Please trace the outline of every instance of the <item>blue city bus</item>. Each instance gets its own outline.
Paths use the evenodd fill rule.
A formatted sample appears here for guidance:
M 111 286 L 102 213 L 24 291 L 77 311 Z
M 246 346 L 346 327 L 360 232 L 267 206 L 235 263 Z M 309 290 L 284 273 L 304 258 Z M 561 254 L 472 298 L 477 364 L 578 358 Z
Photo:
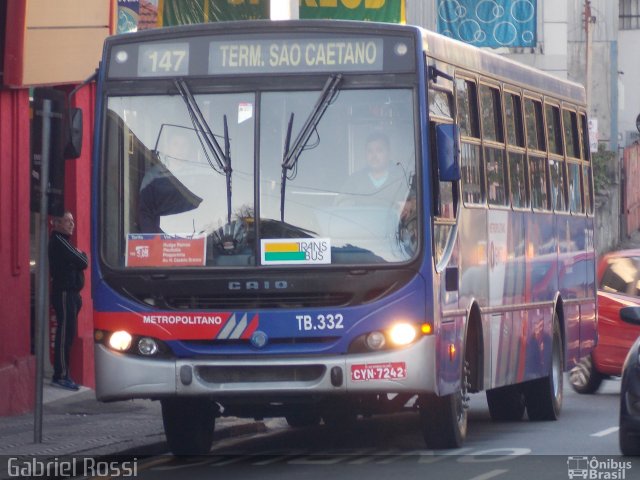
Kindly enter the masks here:
M 555 420 L 561 411 L 563 373 L 590 352 L 596 341 L 596 298 L 593 243 L 594 205 L 584 88 L 575 84 L 417 27 L 345 21 L 256 21 L 183 26 L 108 37 L 98 73 L 93 180 L 92 260 L 97 398 L 106 401 L 146 398 L 160 401 L 168 444 L 175 454 L 207 453 L 211 448 L 216 417 L 229 416 L 253 418 L 284 417 L 293 428 L 323 423 L 329 428 L 345 428 L 359 416 L 414 409 L 428 448 L 457 448 L 466 440 L 469 393 L 486 391 L 490 415 L 502 420 Z

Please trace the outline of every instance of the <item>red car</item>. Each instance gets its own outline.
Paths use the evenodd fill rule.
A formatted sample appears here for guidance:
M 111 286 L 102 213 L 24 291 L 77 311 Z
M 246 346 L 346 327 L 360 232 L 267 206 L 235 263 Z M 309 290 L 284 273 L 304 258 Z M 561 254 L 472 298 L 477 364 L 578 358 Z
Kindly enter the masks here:
M 598 344 L 591 354 L 580 361 L 578 365 L 571 370 L 569 378 L 573 389 L 579 393 L 595 393 L 602 381 L 610 376 L 620 376 L 625 358 L 634 342 L 640 335 L 640 325 L 635 325 L 622 321 L 619 312 L 621 308 L 632 306 L 640 306 L 640 249 L 628 249 L 605 254 L 599 261 L 597 270 L 598 288 Z

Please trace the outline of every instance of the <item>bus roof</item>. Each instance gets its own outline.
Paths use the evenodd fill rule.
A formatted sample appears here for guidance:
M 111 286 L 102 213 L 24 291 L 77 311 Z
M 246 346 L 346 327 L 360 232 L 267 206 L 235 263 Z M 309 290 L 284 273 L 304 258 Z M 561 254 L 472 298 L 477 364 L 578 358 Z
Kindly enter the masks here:
M 555 76 L 484 49 L 479 48 L 425 29 L 421 27 L 395 24 L 344 20 L 252 20 L 248 21 L 235 21 L 168 27 L 112 36 L 107 39 L 107 44 L 118 44 L 132 42 L 135 35 L 135 41 L 154 41 L 174 37 L 182 37 L 224 33 L 226 35 L 273 33 L 286 27 L 291 33 L 310 34 L 326 32 L 335 32 L 352 33 L 356 30 L 373 34 L 410 34 L 417 39 L 422 38 L 422 48 L 429 57 L 466 70 L 528 89 L 532 91 L 564 98 L 582 106 L 586 104 L 586 94 L 582 85 Z
M 420 28 L 422 34 L 423 48 L 428 56 L 435 59 L 466 70 L 536 92 L 548 94 L 570 100 L 582 106 L 586 105 L 586 94 L 583 86 L 577 83 L 560 78 L 548 73 L 487 50 L 479 48 L 428 30 Z
M 241 20 L 237 21 L 216 22 L 165 27 L 121 34 L 113 35 L 107 38 L 107 42 L 115 44 L 122 43 L 128 43 L 132 41 L 152 41 L 175 37 L 187 37 L 211 34 L 223 34 L 227 35 L 277 33 L 284 28 L 287 28 L 289 33 L 309 34 L 338 32 L 354 34 L 356 30 L 372 34 L 380 33 L 389 35 L 410 34 L 414 36 L 418 35 L 419 28 L 396 24 L 345 20 Z

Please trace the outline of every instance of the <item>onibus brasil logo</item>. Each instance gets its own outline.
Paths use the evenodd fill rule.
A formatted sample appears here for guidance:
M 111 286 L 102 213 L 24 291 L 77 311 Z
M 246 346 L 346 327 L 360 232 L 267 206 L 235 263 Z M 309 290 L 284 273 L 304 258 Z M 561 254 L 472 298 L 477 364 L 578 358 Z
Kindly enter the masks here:
M 632 463 L 629 461 L 616 460 L 611 458 L 602 460 L 595 457 L 581 456 L 569 456 L 567 460 L 568 475 L 569 479 L 578 478 L 592 480 L 627 480 L 627 470 L 632 469 Z

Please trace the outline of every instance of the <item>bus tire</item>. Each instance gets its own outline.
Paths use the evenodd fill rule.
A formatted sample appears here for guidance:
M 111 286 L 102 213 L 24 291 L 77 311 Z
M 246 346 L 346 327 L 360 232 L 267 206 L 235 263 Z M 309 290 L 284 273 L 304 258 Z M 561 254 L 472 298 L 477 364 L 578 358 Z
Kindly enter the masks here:
M 169 448 L 173 454 L 178 456 L 207 454 L 210 450 L 213 440 L 217 407 L 214 402 L 206 398 L 169 398 L 161 400 L 163 422 L 165 434 Z
M 468 381 L 469 369 L 467 363 L 463 358 L 464 366 L 460 389 L 455 393 L 443 396 L 438 396 L 434 394 L 426 394 L 419 397 L 420 424 L 424 440 L 428 448 L 435 449 L 441 449 L 458 448 L 462 446 L 466 438 L 468 425 Z
M 634 432 L 629 431 L 628 427 L 621 425 L 619 431 L 619 445 L 621 453 L 626 456 L 640 456 L 640 437 Z
M 551 363 L 548 375 L 544 377 L 527 383 L 524 390 L 526 407 L 529 420 L 535 421 L 556 420 L 559 416 L 561 410 L 563 397 L 563 382 L 564 358 L 562 340 L 557 314 L 554 314 L 552 329 L 553 330 L 552 339 Z
M 628 431 L 626 427 L 621 426 L 619 430 L 619 445 L 621 453 L 626 456 L 640 456 L 640 437 Z
M 323 413 L 322 418 L 323 421 L 326 426 L 332 429 L 344 429 L 349 427 L 355 424 L 357 420 L 357 415 L 350 411 L 345 412 L 327 412 Z
M 286 420 L 289 426 L 295 428 L 300 428 L 314 426 L 318 425 L 321 421 L 321 417 L 319 413 L 312 409 L 306 408 L 298 408 L 291 411 L 285 417 Z
M 322 411 L 322 420 L 327 427 L 334 429 L 345 429 L 354 424 L 357 420 L 357 414 L 351 400 L 344 398 L 337 398 L 326 402 Z
M 486 395 L 490 415 L 493 421 L 521 421 L 525 412 L 525 402 L 521 387 L 517 385 L 510 385 L 503 387 L 487 390 Z
M 571 369 L 569 376 L 570 383 L 574 391 L 581 394 L 593 394 L 599 389 L 604 379 L 604 375 L 597 371 L 593 363 L 592 355 L 588 355 L 580 360 L 575 367 Z

